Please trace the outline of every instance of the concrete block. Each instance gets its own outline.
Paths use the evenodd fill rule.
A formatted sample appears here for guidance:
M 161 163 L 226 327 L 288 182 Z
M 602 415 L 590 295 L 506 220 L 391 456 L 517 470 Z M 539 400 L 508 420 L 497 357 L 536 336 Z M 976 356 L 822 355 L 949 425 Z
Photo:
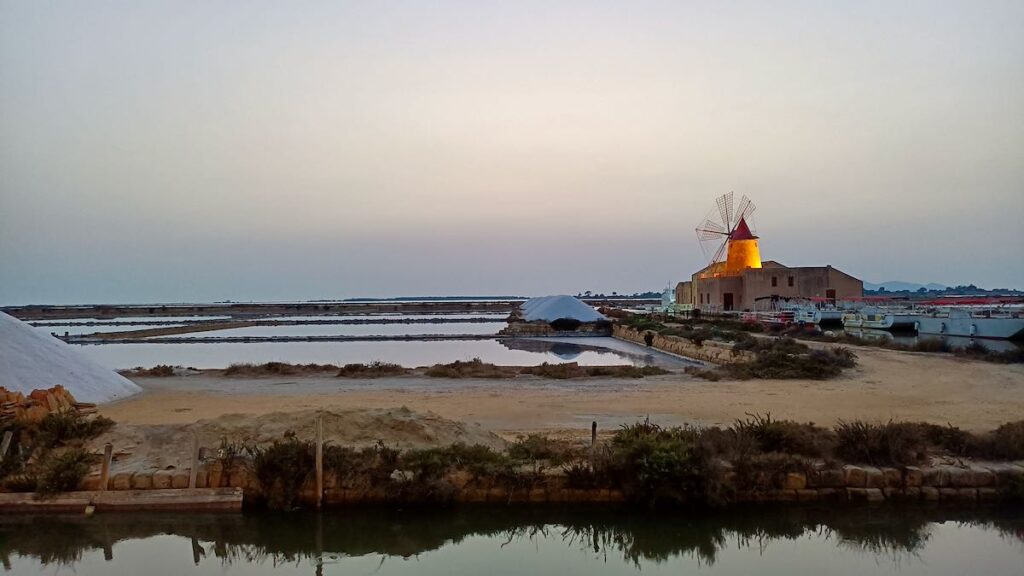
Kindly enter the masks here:
M 817 485 L 826 488 L 838 488 L 845 487 L 846 483 L 844 470 L 840 469 L 825 469 L 817 472 Z
M 85 477 L 82 482 L 82 489 L 88 491 L 95 491 L 100 489 L 100 477 L 97 473 L 97 475 L 90 475 Z
M 904 483 L 906 487 L 919 487 L 923 485 L 923 474 L 920 468 L 912 466 L 909 466 L 904 469 Z
M 958 499 L 958 489 L 948 487 L 938 488 L 939 495 L 939 499 L 945 501 L 954 500 Z
M 941 467 L 923 468 L 923 486 L 939 488 L 945 487 L 949 485 L 949 473 L 947 469 Z
M 845 486 L 849 487 L 860 488 L 866 487 L 867 479 L 866 471 L 861 467 L 850 465 L 845 465 L 843 468 Z
M 797 490 L 778 490 L 771 493 L 774 501 L 781 502 L 794 502 L 798 500 Z
M 155 489 L 166 489 L 171 488 L 172 474 L 170 471 L 164 470 L 156 471 L 152 476 L 152 487 Z
M 921 487 L 907 487 L 903 490 L 906 500 L 917 500 L 921 499 Z
M 172 474 L 171 487 L 177 489 L 181 489 L 188 488 L 190 479 L 190 472 L 182 471 Z
M 984 501 L 994 501 L 1000 499 L 1000 494 L 998 489 L 991 487 L 985 487 L 977 489 L 978 499 Z
M 139 490 L 143 490 L 152 488 L 152 477 L 150 474 L 142 473 L 135 473 L 131 480 L 131 485 L 133 489 Z
M 895 468 L 882 468 L 882 473 L 884 477 L 884 486 L 891 488 L 900 488 L 904 485 L 902 472 Z
M 957 499 L 964 501 L 976 501 L 978 498 L 978 490 L 975 488 L 961 488 L 957 490 Z
M 992 471 L 984 467 L 977 465 L 971 465 L 970 470 L 973 476 L 973 482 L 972 486 L 977 487 L 987 487 L 995 485 L 995 476 Z
M 975 476 L 971 469 L 964 468 L 949 468 L 949 486 L 957 488 L 975 487 Z
M 788 490 L 804 490 L 807 486 L 807 478 L 803 473 L 795 472 L 786 473 L 783 483 L 783 489 Z
M 801 502 L 809 502 L 818 501 L 820 498 L 818 490 L 812 489 L 799 489 L 795 491 L 797 495 L 797 500 Z
M 846 495 L 844 489 L 828 487 L 816 489 L 820 500 L 825 501 L 836 501 L 845 499 Z
M 887 487 L 882 489 L 884 495 L 886 500 L 905 500 L 905 495 L 904 490 L 900 488 Z
M 866 478 L 866 482 L 865 486 L 869 488 L 883 489 L 886 485 L 885 477 L 881 469 L 874 467 L 864 467 Z
M 115 490 L 131 490 L 131 485 L 132 473 L 122 472 L 113 475 L 110 480 L 110 489 Z
M 939 488 L 928 486 L 924 486 L 919 488 L 922 500 L 927 501 L 938 501 L 940 498 Z
M 847 488 L 847 492 L 850 500 L 854 502 L 862 502 L 873 503 L 884 502 L 885 498 L 883 491 L 877 488 Z

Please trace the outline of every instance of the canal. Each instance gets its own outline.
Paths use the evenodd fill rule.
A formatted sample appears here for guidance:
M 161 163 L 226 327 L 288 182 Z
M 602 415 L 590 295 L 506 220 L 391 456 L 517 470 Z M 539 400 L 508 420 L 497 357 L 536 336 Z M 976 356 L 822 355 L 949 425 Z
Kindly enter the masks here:
M 471 574 L 646 574 L 781 575 L 785 574 L 1018 575 L 1024 573 L 1024 509 L 1017 507 L 953 509 L 916 507 L 912 508 L 749 508 L 727 512 L 695 512 L 651 513 L 636 509 L 467 507 L 437 510 L 351 510 L 322 513 L 215 515 L 134 514 L 59 517 L 0 517 L 0 555 L 5 573 L 22 575 L 51 574 L 101 575 L 136 574 L 155 576 L 178 574 L 407 574 L 430 575 Z

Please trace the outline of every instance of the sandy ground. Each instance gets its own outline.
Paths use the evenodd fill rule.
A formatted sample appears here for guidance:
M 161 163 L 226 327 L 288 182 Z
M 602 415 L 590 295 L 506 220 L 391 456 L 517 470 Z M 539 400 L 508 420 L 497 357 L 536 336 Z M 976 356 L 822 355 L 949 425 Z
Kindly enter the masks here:
M 159 424 L 188 423 L 234 413 L 253 415 L 316 409 L 341 410 L 406 407 L 419 412 L 429 411 L 445 418 L 474 423 L 508 438 L 532 430 L 571 436 L 589 437 L 590 422 L 596 419 L 602 432 L 612 430 L 620 424 L 649 416 L 660 423 L 727 424 L 752 412 L 769 412 L 775 417 L 830 424 L 842 419 L 919 420 L 950 424 L 981 431 L 1024 416 L 1024 366 L 994 364 L 948 357 L 856 347 L 861 364 L 838 379 L 826 381 L 703 381 L 681 374 L 644 379 L 598 379 L 558 381 L 524 378 L 494 381 L 444 380 L 418 377 L 352 381 L 326 377 L 298 378 L 231 378 L 204 376 L 134 379 L 145 390 L 144 394 L 101 407 L 101 412 L 122 424 Z
M 457 442 L 486 445 L 496 449 L 505 445 L 504 440 L 479 426 L 450 420 L 428 412 L 417 412 L 402 408 L 385 409 L 354 409 L 330 411 L 312 410 L 267 413 L 258 415 L 234 413 L 192 423 L 160 424 L 120 424 L 91 442 L 90 449 L 96 452 L 102 451 L 104 445 L 110 443 L 116 448 L 112 471 L 129 470 L 185 468 L 190 466 L 194 441 L 211 450 L 218 450 L 225 440 L 240 446 L 264 446 L 283 438 L 287 432 L 294 432 L 297 438 L 311 440 L 316 437 L 316 421 L 321 417 L 325 442 L 339 446 L 358 447 L 371 446 L 382 440 L 388 446 L 406 449 L 451 444 Z

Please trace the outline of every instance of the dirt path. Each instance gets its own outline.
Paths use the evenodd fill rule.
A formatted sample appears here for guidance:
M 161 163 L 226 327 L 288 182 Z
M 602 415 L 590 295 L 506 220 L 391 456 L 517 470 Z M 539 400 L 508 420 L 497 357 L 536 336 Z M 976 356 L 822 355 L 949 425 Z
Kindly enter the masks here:
M 831 381 L 703 381 L 681 374 L 644 379 L 594 379 L 563 381 L 525 379 L 488 381 L 411 378 L 351 381 L 320 377 L 242 379 L 204 376 L 135 379 L 148 392 L 102 408 L 102 413 L 122 423 L 187 423 L 231 413 L 258 414 L 319 408 L 336 409 L 408 407 L 417 411 L 431 411 L 445 418 L 478 423 L 505 436 L 536 430 L 572 435 L 589 435 L 590 420 L 597 420 L 603 431 L 646 416 L 663 423 L 726 424 L 751 412 L 770 412 L 776 417 L 830 424 L 842 419 L 921 420 L 983 430 L 1024 417 L 1024 367 L 869 348 L 856 348 L 861 366 Z

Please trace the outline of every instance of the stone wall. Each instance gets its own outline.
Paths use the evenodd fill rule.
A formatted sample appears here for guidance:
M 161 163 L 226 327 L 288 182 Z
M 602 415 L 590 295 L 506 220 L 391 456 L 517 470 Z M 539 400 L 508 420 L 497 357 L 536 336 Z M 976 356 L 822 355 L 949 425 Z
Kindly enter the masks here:
M 686 357 L 717 364 L 725 364 L 745 362 L 755 359 L 755 355 L 751 352 L 740 350 L 734 350 L 732 344 L 709 340 L 704 341 L 700 346 L 688 339 L 674 336 L 663 336 L 654 332 L 653 348 L 666 352 Z M 640 344 L 645 345 L 644 336 L 647 332 L 616 324 L 613 331 L 614 337 Z
M 807 502 L 820 501 L 860 503 L 903 502 L 968 502 L 998 500 L 1019 489 L 1024 483 L 1024 461 L 995 463 L 975 462 L 927 467 L 884 468 L 849 465 L 757 478 L 757 487 L 738 489 L 735 477 L 726 464 L 725 486 L 732 489 L 732 502 Z M 612 488 L 575 488 L 569 486 L 565 477 L 558 473 L 543 476 L 529 486 L 509 486 L 496 479 L 476 478 L 465 472 L 455 472 L 432 484 L 428 493 L 398 472 L 383 485 L 368 487 L 342 486 L 334 474 L 326 472 L 323 503 L 330 505 L 368 504 L 395 502 L 434 502 L 439 501 L 509 503 L 624 502 L 627 496 L 620 490 Z M 188 488 L 189 470 L 161 470 L 135 473 L 117 473 L 110 478 L 108 490 L 119 491 Z M 225 472 L 218 463 L 202 466 L 197 475 L 197 488 L 231 487 L 244 489 L 248 498 L 259 497 L 262 490 L 254 474 L 242 465 Z M 304 503 L 313 504 L 316 500 L 315 486 L 309 481 L 299 497 Z M 95 475 L 85 479 L 82 489 L 98 490 L 99 476 Z
M 944 465 L 929 467 L 882 468 L 866 466 L 845 465 L 839 468 L 815 470 L 809 473 L 793 472 L 772 479 L 767 486 L 738 493 L 736 500 L 741 502 L 760 501 L 823 501 L 875 502 L 896 501 L 952 501 L 967 502 L 999 499 L 1024 483 L 1024 462 L 1010 463 L 989 463 L 975 462 L 960 466 Z

